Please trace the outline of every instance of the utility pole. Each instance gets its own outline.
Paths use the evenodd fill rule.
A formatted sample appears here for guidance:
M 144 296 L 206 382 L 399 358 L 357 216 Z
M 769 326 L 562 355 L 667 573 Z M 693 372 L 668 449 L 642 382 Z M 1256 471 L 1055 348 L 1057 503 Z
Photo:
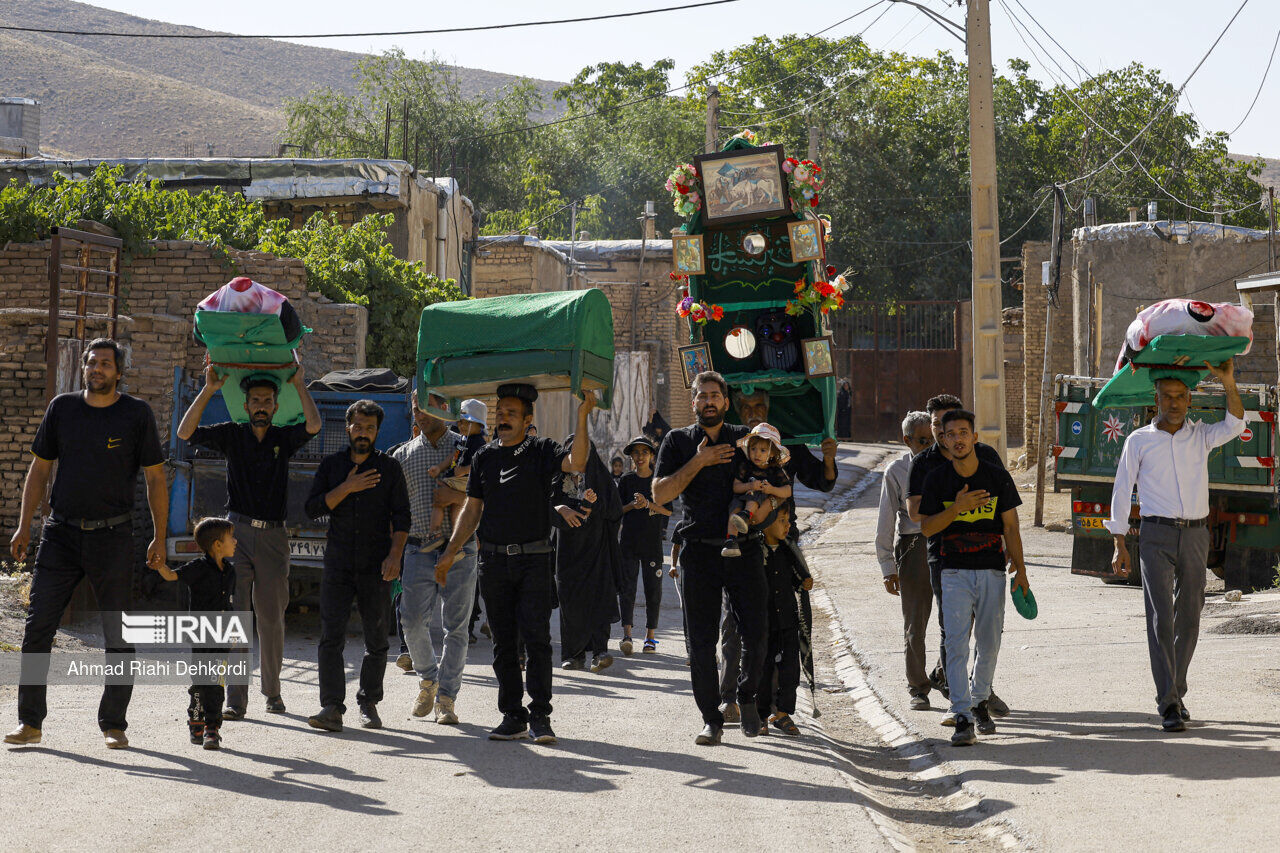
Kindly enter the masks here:
M 1038 403 L 1039 415 L 1034 451 L 1036 455 L 1036 497 L 1034 509 L 1034 526 L 1043 527 L 1047 439 L 1049 432 L 1048 420 L 1051 412 L 1049 402 L 1052 380 L 1050 351 L 1056 289 L 1059 279 L 1061 232 L 1063 225 L 1063 198 L 1061 190 L 1055 186 L 1048 281 L 1042 282 L 1046 288 L 1046 313 L 1042 379 Z
M 719 97 L 718 86 L 713 84 L 708 86 L 707 93 L 706 121 L 705 126 L 705 144 L 704 153 L 714 153 L 718 150 L 719 112 Z
M 1003 460 L 1006 453 L 1002 307 L 999 249 L 998 206 L 989 5 L 988 0 L 968 0 L 966 28 L 970 119 L 972 290 L 973 409 L 977 419 L 976 429 L 983 439 L 997 449 Z
M 812 116 L 807 114 L 806 118 L 808 125 L 808 159 L 813 162 L 818 162 L 819 144 L 819 128 L 813 121 Z

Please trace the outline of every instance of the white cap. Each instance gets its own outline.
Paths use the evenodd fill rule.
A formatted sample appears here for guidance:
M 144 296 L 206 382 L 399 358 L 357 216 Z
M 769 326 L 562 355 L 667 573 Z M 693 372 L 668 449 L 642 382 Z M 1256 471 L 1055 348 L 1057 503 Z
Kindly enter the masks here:
M 470 421 L 485 427 L 487 420 L 487 405 L 482 401 L 475 399 L 467 399 L 462 402 L 460 408 L 460 419 Z

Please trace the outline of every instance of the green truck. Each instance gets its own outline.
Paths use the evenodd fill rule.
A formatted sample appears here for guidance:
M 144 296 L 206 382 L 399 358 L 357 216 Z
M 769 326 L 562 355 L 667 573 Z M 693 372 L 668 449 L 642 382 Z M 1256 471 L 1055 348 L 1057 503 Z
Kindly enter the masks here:
M 1280 528 L 1275 471 L 1275 439 L 1276 407 L 1275 388 L 1262 385 L 1239 386 L 1246 411 L 1246 430 L 1240 437 L 1213 451 L 1209 458 L 1211 548 L 1208 567 L 1231 588 L 1246 590 L 1271 587 L 1276 579 L 1276 554 L 1280 547 Z M 1103 522 L 1111 516 L 1111 496 L 1116 468 L 1126 436 L 1155 417 L 1155 405 L 1096 408 L 1091 403 L 1109 379 L 1063 375 L 1055 377 L 1055 405 L 1057 424 L 1055 486 L 1070 488 L 1072 503 L 1072 573 L 1099 577 L 1109 583 L 1142 583 L 1136 570 L 1126 579 L 1112 573 L 1113 539 Z M 1225 398 L 1220 386 L 1205 383 L 1194 391 L 1189 418 L 1211 423 L 1225 418 Z M 1128 538 L 1132 565 L 1138 566 L 1137 544 L 1142 532 Z M 1136 490 L 1129 510 L 1133 526 L 1138 527 Z

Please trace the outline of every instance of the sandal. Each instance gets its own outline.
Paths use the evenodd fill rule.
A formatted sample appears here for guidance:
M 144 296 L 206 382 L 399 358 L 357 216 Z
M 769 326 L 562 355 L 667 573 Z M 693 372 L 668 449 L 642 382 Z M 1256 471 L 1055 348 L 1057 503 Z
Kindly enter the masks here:
M 773 726 L 789 736 L 798 736 L 801 732 L 789 715 L 785 713 L 779 713 L 772 716 L 769 721 Z
M 645 640 L 642 651 L 645 653 L 656 653 L 658 640 L 650 638 Z

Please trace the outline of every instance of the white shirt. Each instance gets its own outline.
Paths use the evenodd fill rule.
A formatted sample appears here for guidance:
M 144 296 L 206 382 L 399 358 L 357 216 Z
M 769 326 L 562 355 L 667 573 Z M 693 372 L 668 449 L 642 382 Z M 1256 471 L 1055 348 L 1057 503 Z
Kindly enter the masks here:
M 894 534 L 903 535 L 917 534 L 921 532 L 920 524 L 910 519 L 907 506 L 908 479 L 912 454 L 908 451 L 889 465 L 883 477 L 879 506 L 879 513 L 875 543 L 877 556 L 884 577 L 895 575 L 898 571 L 894 555 Z
M 1210 424 L 1188 420 L 1175 434 L 1160 430 L 1154 421 L 1130 434 L 1126 440 L 1118 464 L 1111 500 L 1111 517 L 1106 523 L 1107 530 L 1116 535 L 1128 534 L 1132 489 L 1137 484 L 1141 516 L 1157 516 L 1182 519 L 1200 519 L 1209 515 L 1209 495 L 1207 461 L 1212 450 L 1229 442 L 1241 434 L 1245 426 L 1244 420 L 1227 412 L 1224 421 Z

